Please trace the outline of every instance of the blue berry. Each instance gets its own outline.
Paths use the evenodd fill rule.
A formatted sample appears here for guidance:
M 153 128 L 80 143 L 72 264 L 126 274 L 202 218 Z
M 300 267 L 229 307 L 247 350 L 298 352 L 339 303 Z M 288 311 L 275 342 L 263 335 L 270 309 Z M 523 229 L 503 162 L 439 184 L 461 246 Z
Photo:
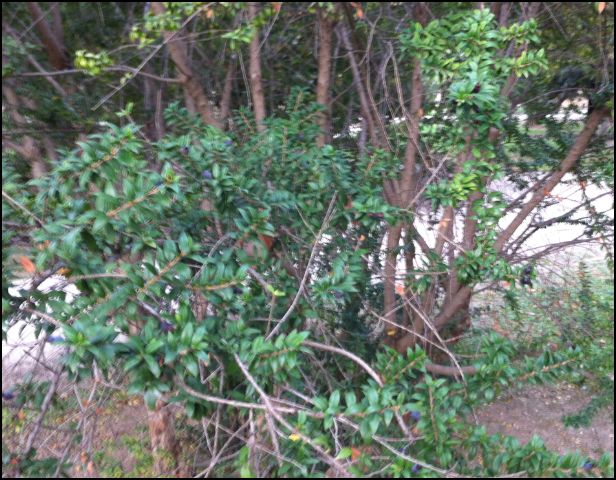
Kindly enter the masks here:
M 13 399 L 14 399 L 15 395 L 13 391 L 11 390 L 7 390 L 2 392 L 2 398 L 5 400 L 9 401 Z
M 412 473 L 415 474 L 419 473 L 422 468 L 422 466 L 417 464 L 414 464 L 412 468 Z
M 208 170 L 205 170 L 202 175 L 205 179 L 209 179 L 208 180 L 213 178 L 212 172 Z
M 187 155 L 189 152 L 190 151 L 188 146 L 185 146 L 181 148 L 181 152 L 183 155 Z
M 229 139 L 225 141 L 224 144 L 226 146 L 231 146 L 233 143 L 233 141 Z
M 420 412 L 416 411 L 411 411 L 410 413 L 410 417 L 415 421 L 417 422 L 418 421 L 421 419 L 421 415 Z
M 48 337 L 47 340 L 50 343 L 59 343 L 64 341 L 65 339 L 63 338 L 65 337 L 52 335 Z
M 175 326 L 171 323 L 167 321 L 162 321 L 160 324 L 160 329 L 164 332 L 166 333 L 175 330 Z
M 588 472 L 591 471 L 594 466 L 594 463 L 590 461 L 586 461 L 583 465 L 583 469 Z

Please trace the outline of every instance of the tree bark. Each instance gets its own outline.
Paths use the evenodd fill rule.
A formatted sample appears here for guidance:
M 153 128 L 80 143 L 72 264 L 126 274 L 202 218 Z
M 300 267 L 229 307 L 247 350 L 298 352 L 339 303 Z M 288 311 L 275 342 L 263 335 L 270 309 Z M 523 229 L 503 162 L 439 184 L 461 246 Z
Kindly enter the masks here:
M 173 473 L 178 466 L 178 447 L 175 432 L 173 416 L 169 410 L 168 406 L 163 400 L 158 400 L 154 410 L 148 410 L 148 421 L 150 433 L 152 452 L 154 459 L 154 468 L 157 475 L 168 475 Z
M 50 63 L 55 70 L 62 70 L 68 67 L 70 64 L 65 48 L 62 41 L 63 35 L 62 31 L 55 33 L 46 18 L 44 13 L 37 2 L 27 2 L 27 7 L 32 17 L 33 22 L 38 33 L 47 52 Z M 61 28 L 61 22 L 58 21 L 59 11 L 52 15 L 55 29 Z M 59 4 L 53 5 L 50 7 L 55 10 L 59 10 Z
M 464 308 L 465 305 L 469 302 L 472 295 L 472 287 L 468 286 L 462 286 L 452 297 L 450 302 L 446 303 L 439 314 L 434 318 L 434 326 L 438 329 L 442 329 L 455 315 L 459 310 Z
M 483 198 L 483 193 L 479 192 L 475 192 L 469 197 L 464 222 L 464 226 L 462 243 L 464 250 L 472 250 L 476 244 L 477 222 L 475 218 L 475 212 L 473 208 L 473 203 Z M 465 329 L 471 326 L 469 309 L 471 297 L 469 296 L 446 322 L 457 321 L 461 323 L 460 327 L 454 330 L 453 336 L 457 336 Z M 496 7 L 497 2 L 492 3 L 492 10 L 497 16 L 500 27 L 506 27 L 511 11 L 511 2 L 503 2 Z M 502 88 L 500 93 L 501 97 L 509 98 L 518 80 L 517 75 L 511 74 Z M 457 279 L 457 271 L 453 269 L 450 275 L 450 288 L 448 292 L 447 301 L 451 301 L 451 296 L 460 289 Z M 530 3 L 527 8 L 522 8 L 527 12 L 524 16 L 523 20 L 536 17 L 538 13 L 540 5 L 539 3 Z M 500 135 L 500 131 L 493 127 L 489 129 L 488 138 L 489 142 L 496 145 Z M 467 160 L 473 157 L 470 152 Z M 521 48 L 525 49 L 526 45 Z
M 415 256 L 416 254 L 412 230 L 413 232 L 412 225 L 406 225 L 404 229 L 404 253 L 403 253 L 405 264 L 406 275 L 414 269 Z M 411 295 L 407 288 L 406 278 L 404 284 L 403 301 L 405 302 L 404 315 L 405 315 L 404 322 L 405 325 L 413 325 L 414 313 L 408 304 L 411 300 Z
M 230 60 L 225 78 L 223 89 L 221 97 L 220 108 L 220 112 L 221 122 L 226 125 L 231 109 L 231 101 L 233 89 L 233 82 L 236 70 L 236 59 L 234 55 Z
M 265 131 L 264 121 L 266 117 L 266 113 L 264 93 L 262 83 L 260 44 L 260 36 L 257 29 L 252 39 L 250 46 L 250 54 L 249 71 L 250 85 L 252 97 L 253 109 L 258 132 Z M 249 21 L 253 22 L 258 14 L 259 6 L 259 2 L 249 2 L 248 7 Z
M 321 130 L 321 134 L 317 137 L 317 146 L 321 147 L 331 141 L 331 122 L 330 113 L 331 91 L 330 85 L 331 81 L 332 49 L 333 27 L 333 21 L 328 18 L 325 10 L 319 9 L 317 12 L 317 20 L 319 40 L 318 67 L 316 98 L 317 103 L 323 106 L 324 110 L 319 115 L 317 120 Z
M 200 115 L 204 123 L 222 129 L 222 125 L 215 115 L 209 99 L 194 73 L 186 53 L 186 47 L 185 43 L 175 38 L 175 33 L 171 32 L 163 32 L 163 38 L 164 38 L 171 57 L 179 73 L 179 79 L 184 88 L 185 96 L 190 98 L 193 103 L 196 110 Z M 157 15 L 162 15 L 166 10 L 162 2 L 152 2 L 152 12 Z
M 414 194 L 417 176 L 416 167 L 416 159 L 419 152 L 419 127 L 422 109 L 423 85 L 421 74 L 421 63 L 418 58 L 413 61 L 413 71 L 411 85 L 411 100 L 409 116 L 407 123 L 407 143 L 405 157 L 404 168 L 400 176 L 398 187 L 399 206 L 402 208 L 409 208 Z
M 383 283 L 384 293 L 384 310 L 383 317 L 390 321 L 395 321 L 396 317 L 395 306 L 396 308 L 395 285 L 395 280 L 397 257 L 397 251 L 402 229 L 400 225 L 390 226 L 388 230 L 386 258 L 384 268 L 384 279 Z
M 146 136 L 154 142 L 160 140 L 164 135 L 164 124 L 162 98 L 163 94 L 164 84 L 157 82 L 148 77 L 143 77 L 143 93 L 144 109 L 147 113 L 149 118 L 145 125 L 146 129 Z M 148 70 L 146 65 L 146 70 Z
M 408 133 L 404 167 L 398 182 L 391 183 L 395 187 L 394 200 L 400 208 L 409 208 L 417 182 L 416 159 L 419 149 L 419 126 L 423 94 L 423 85 L 421 71 L 421 63 L 419 59 L 413 59 L 413 72 L 411 82 L 411 99 L 410 110 L 407 116 L 407 127 Z M 402 230 L 402 226 L 389 226 L 388 233 L 387 251 L 384 269 L 384 317 L 392 322 L 396 318 L 395 309 L 396 298 L 395 289 L 395 282 L 397 262 L 397 252 Z M 424 25 L 427 21 L 427 11 L 424 4 L 420 3 L 417 7 L 417 21 Z M 358 81 L 361 79 L 358 68 L 356 74 Z M 354 61 L 354 56 L 350 56 L 351 60 Z M 368 113 L 372 113 L 371 109 Z
M 64 32 L 63 28 L 62 17 L 60 7 L 60 3 L 58 2 L 57 6 L 51 9 L 51 27 L 55 36 L 60 44 L 60 45 L 65 46 L 64 39 Z
M 422 114 L 422 106 L 424 91 L 421 67 L 421 62 L 417 57 L 413 61 L 413 71 L 411 81 L 411 97 L 410 110 L 407 117 L 407 127 L 408 135 L 405 156 L 404 168 L 400 176 L 398 187 L 399 206 L 402 208 L 409 208 L 413 197 L 417 181 L 416 162 L 416 158 L 419 151 L 419 126 Z M 424 27 L 427 22 L 427 9 L 423 3 L 419 3 L 416 7 L 416 20 Z
M 499 23 L 499 26 L 503 27 L 507 26 L 512 7 L 511 2 L 493 2 L 496 3 L 501 3 L 497 18 Z
M 349 37 L 348 29 L 342 24 L 340 29 L 342 42 L 347 51 L 353 77 L 353 82 L 358 93 L 361 114 L 366 123 L 368 129 L 368 133 L 372 145 L 377 146 L 381 146 L 383 142 L 379 138 L 376 131 L 375 121 L 373 117 L 367 92 L 361 74 Z

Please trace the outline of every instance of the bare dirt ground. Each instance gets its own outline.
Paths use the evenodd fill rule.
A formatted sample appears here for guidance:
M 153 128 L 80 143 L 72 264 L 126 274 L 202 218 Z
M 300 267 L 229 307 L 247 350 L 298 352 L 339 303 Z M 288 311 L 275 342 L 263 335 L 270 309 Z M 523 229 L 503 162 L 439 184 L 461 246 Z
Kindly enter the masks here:
M 480 424 L 485 425 L 490 434 L 500 433 L 517 437 L 523 445 L 527 443 L 535 433 L 542 438 L 549 449 L 564 454 L 568 452 L 578 451 L 593 458 L 599 458 L 603 452 L 609 452 L 614 459 L 614 432 L 613 407 L 602 409 L 593 420 L 591 426 L 586 428 L 565 427 L 562 421 L 564 415 L 577 412 L 589 402 L 590 395 L 575 385 L 562 384 L 558 385 L 528 386 L 516 392 L 510 392 L 476 413 Z
M 577 451 L 597 460 L 605 451 L 614 456 L 614 433 L 613 406 L 601 410 L 594 419 L 590 427 L 584 428 L 565 427 L 562 421 L 563 415 L 574 413 L 586 405 L 590 398 L 589 392 L 569 383 L 556 385 L 526 386 L 519 390 L 509 392 L 476 412 L 479 423 L 486 426 L 489 434 L 499 433 L 514 436 L 524 445 L 535 434 L 541 437 L 549 449 L 562 454 Z M 140 466 L 142 453 L 149 451 L 149 440 L 146 428 L 147 420 L 143 403 L 139 397 L 127 397 L 96 410 L 94 452 L 105 452 L 107 468 L 106 473 L 114 473 L 129 472 L 131 477 L 141 477 L 143 470 Z M 89 460 L 80 461 L 77 453 L 76 463 L 70 471 L 75 478 L 97 477 L 101 466 L 97 461 L 93 470 L 88 467 Z M 141 445 L 137 452 L 124 443 L 125 438 L 132 438 Z M 50 444 L 60 450 L 61 438 Z M 109 469 L 110 461 L 117 466 L 115 472 Z
M 594 419 L 590 427 L 582 428 L 565 427 L 562 421 L 564 415 L 577 412 L 586 405 L 591 397 L 588 391 L 583 390 L 577 386 L 565 383 L 556 385 L 526 386 L 516 391 L 509 392 L 476 413 L 479 423 L 485 425 L 490 434 L 498 433 L 514 436 L 523 444 L 527 443 L 535 434 L 541 437 L 549 449 L 562 454 L 577 451 L 597 460 L 606 451 L 614 458 L 614 432 L 613 407 L 602 409 Z M 145 431 L 137 433 L 138 426 L 146 423 L 145 408 L 140 400 L 134 397 L 113 407 L 102 420 L 107 427 L 99 432 L 98 442 L 113 442 L 110 450 L 113 456 L 122 466 L 124 471 L 133 471 L 136 461 L 118 439 L 123 435 L 131 435 L 140 437 L 147 447 L 149 440 Z
M 614 434 L 613 405 L 600 411 L 589 427 L 581 428 L 564 427 L 562 416 L 577 412 L 585 406 L 591 398 L 591 394 L 575 385 L 563 383 L 555 385 L 527 386 L 515 391 L 507 392 L 492 403 L 476 411 L 479 423 L 485 426 L 490 434 L 498 433 L 514 436 L 524 445 L 536 434 L 541 437 L 549 449 L 563 454 L 574 450 L 597 460 L 604 451 L 610 454 L 614 460 Z M 144 465 L 143 454 L 149 451 L 146 411 L 141 398 L 124 396 L 120 399 L 116 398 L 98 408 L 92 422 L 95 427 L 92 453 L 104 452 L 107 466 L 104 472 L 118 474 L 131 471 L 131 476 L 138 477 L 148 470 Z M 70 470 L 74 477 L 96 477 L 99 473 L 100 462 L 95 462 L 93 472 L 89 467 L 91 457 L 87 457 L 80 463 L 78 448 L 72 459 L 77 464 Z M 3 361 L 3 389 L 10 386 L 21 373 L 18 369 L 10 369 Z M 51 448 L 43 449 L 47 455 L 62 451 L 64 437 L 53 435 L 45 444 Z M 126 440 L 136 441 L 140 448 L 130 447 Z M 115 471 L 110 469 L 111 463 L 116 465 Z M 56 418 L 62 424 L 65 418 Z M 67 398 L 71 395 L 67 390 Z

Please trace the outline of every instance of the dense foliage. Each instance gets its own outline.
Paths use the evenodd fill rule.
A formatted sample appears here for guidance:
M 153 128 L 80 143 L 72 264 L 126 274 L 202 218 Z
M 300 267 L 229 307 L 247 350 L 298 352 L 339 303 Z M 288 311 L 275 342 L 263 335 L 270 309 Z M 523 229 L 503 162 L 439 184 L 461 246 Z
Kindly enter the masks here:
M 19 443 L 3 445 L 3 472 L 16 476 L 69 475 L 73 448 L 86 434 L 90 404 L 107 401 L 109 389 L 142 396 L 148 409 L 155 475 L 195 474 L 173 438 L 173 421 L 200 426 L 207 445 L 203 475 L 282 476 L 562 476 L 611 475 L 610 459 L 551 453 L 538 436 L 522 447 L 516 439 L 492 434 L 472 421 L 474 410 L 510 387 L 562 378 L 579 381 L 579 370 L 593 372 L 596 393 L 585 410 L 564 420 L 577 426 L 588 421 L 613 391 L 613 298 L 593 287 L 590 272 L 582 264 L 577 285 L 546 286 L 534 297 L 515 283 L 524 268 L 570 243 L 549 245 L 529 255 L 522 247 L 536 231 L 558 222 L 586 226 L 574 243 L 597 242 L 612 259 L 613 213 L 598 210 L 586 187 L 598 186 L 613 193 L 611 135 L 613 111 L 613 21 L 604 4 L 559 6 L 519 3 L 475 9 L 469 4 L 282 4 L 130 3 L 52 4 L 46 20 L 37 3 L 2 5 L 14 25 L 34 21 L 35 32 L 3 24 L 3 117 L 11 130 L 3 148 L 3 339 L 11 327 L 31 324 L 41 356 L 47 343 L 64 353 L 45 381 L 32 377 L 3 391 L 4 402 L 17 412 L 36 411 L 28 426 L 8 423 Z M 565 95 L 556 102 L 549 90 L 572 66 L 558 32 L 567 26 L 583 38 L 587 24 L 600 26 L 602 37 L 589 48 L 570 49 L 572 57 L 606 65 L 599 76 L 588 67 L 573 85 L 590 106 L 579 118 L 568 114 Z M 70 425 L 66 449 L 57 457 L 39 453 L 42 419 L 58 406 L 60 382 L 74 383 L 82 420 Z M 508 319 L 506 337 L 469 326 L 472 291 L 497 287 L 510 281 L 501 315 Z M 553 189 L 567 174 L 581 187 L 582 200 L 563 215 L 548 219 Z M 569 297 L 539 313 L 548 326 L 527 343 L 523 307 L 544 309 L 542 302 L 564 289 Z M 462 334 L 476 346 L 473 363 L 461 360 L 451 343 Z M 105 23 L 86 30 L 81 23 L 100 15 Z M 344 61 L 331 54 L 333 32 Z M 306 19 L 317 23 L 316 36 L 305 32 Z M 86 403 L 76 386 L 93 386 Z M 517 187 L 513 195 L 498 185 L 501 179 Z M 90 450 L 79 458 L 89 466 Z M 311 65 L 315 39 L 320 47 Z

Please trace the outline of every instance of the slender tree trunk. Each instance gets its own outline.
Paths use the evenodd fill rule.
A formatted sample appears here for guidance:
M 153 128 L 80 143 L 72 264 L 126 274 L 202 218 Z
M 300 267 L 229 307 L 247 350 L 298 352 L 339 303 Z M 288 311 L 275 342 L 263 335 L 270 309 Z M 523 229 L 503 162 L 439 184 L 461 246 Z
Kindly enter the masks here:
M 27 2 L 27 7 L 31 15 L 33 22 L 38 33 L 47 52 L 49 60 L 55 70 L 61 70 L 67 68 L 70 63 L 67 56 L 65 47 L 62 41 L 63 37 L 62 31 L 58 32 L 54 32 L 54 30 L 50 24 L 48 18 L 54 19 L 53 24 L 56 29 L 61 27 L 61 21 L 58 21 L 59 12 L 46 16 L 37 2 Z M 50 7 L 59 10 L 59 4 Z M 44 5 L 48 6 L 51 4 L 47 3 Z
M 415 254 L 416 254 L 414 245 L 412 225 L 406 225 L 404 229 L 405 234 L 404 237 L 404 244 L 405 242 L 404 251 L 405 269 L 407 276 L 414 268 Z M 405 314 L 404 325 L 413 325 L 414 318 L 414 314 L 412 310 L 408 305 L 408 302 L 412 299 L 407 288 L 406 280 L 404 283 L 404 287 L 403 299 L 405 303 Z
M 210 101 L 203 88 L 196 77 L 186 53 L 187 50 L 184 42 L 175 37 L 177 32 L 163 32 L 163 38 L 164 38 L 171 57 L 179 73 L 179 77 L 183 86 L 188 109 L 191 110 L 189 102 L 193 104 L 195 109 L 200 115 L 204 123 L 222 129 L 222 124 L 215 115 Z M 152 2 L 152 12 L 157 15 L 161 15 L 165 12 L 165 8 L 162 2 Z
M 421 74 L 421 62 L 416 58 L 413 62 L 413 72 L 411 84 L 411 101 L 410 110 L 407 121 L 407 145 L 405 155 L 404 168 L 400 176 L 398 186 L 399 206 L 402 208 L 408 208 L 415 192 L 415 187 L 417 183 L 416 160 L 419 150 L 419 127 L 422 109 L 423 85 Z
M 384 278 L 383 282 L 384 294 L 384 311 L 383 315 L 385 319 L 395 322 L 397 317 L 396 312 L 395 279 L 398 248 L 402 229 L 400 225 L 388 227 L 387 244 L 387 248 L 384 269 Z M 392 328 L 389 323 L 386 328 Z
M 266 111 L 264 93 L 262 83 L 260 44 L 260 36 L 257 30 L 250 44 L 250 50 L 249 73 L 254 115 L 258 131 L 261 132 L 265 131 L 264 121 L 266 117 Z M 259 2 L 250 2 L 248 5 L 249 21 L 254 21 L 259 11 Z
M 332 51 L 333 27 L 333 21 L 328 18 L 325 10 L 319 9 L 317 12 L 317 20 L 319 40 L 318 67 L 318 72 L 316 98 L 317 102 L 324 107 L 324 111 L 319 114 L 318 121 L 321 130 L 321 134 L 317 137 L 317 146 L 321 147 L 331 141 L 331 124 L 330 113 L 331 91 L 330 85 L 331 81 Z
M 494 14 L 496 19 L 498 20 L 500 14 L 501 8 L 504 2 L 491 2 L 490 11 Z
M 348 28 L 342 23 L 340 31 L 343 44 L 347 51 L 355 88 L 358 93 L 361 115 L 365 119 L 368 129 L 368 133 L 371 140 L 371 144 L 375 146 L 379 146 L 383 143 L 379 139 L 376 131 L 375 122 L 372 113 L 366 87 L 363 82 L 359 67 L 349 38 Z
M 483 193 L 477 192 L 469 197 L 464 223 L 462 245 L 465 250 L 471 250 L 475 247 L 476 243 L 477 222 L 475 218 L 475 212 L 472 205 L 483 198 Z M 454 329 L 452 335 L 455 337 L 471 326 L 469 309 L 471 296 L 460 303 L 459 310 L 452 315 L 445 323 L 460 323 L 459 327 Z M 511 11 L 511 2 L 505 2 L 501 3 L 495 2 L 492 5 L 492 11 L 498 17 L 499 25 L 503 27 L 507 25 Z M 449 288 L 447 294 L 446 304 L 453 301 L 454 295 L 461 288 L 457 280 L 457 269 L 451 269 L 449 284 Z M 523 13 L 521 21 L 536 17 L 539 11 L 540 3 L 523 4 Z M 507 80 L 501 90 L 500 94 L 502 97 L 509 98 L 518 80 L 517 76 L 512 74 Z M 496 144 L 500 135 L 500 131 L 495 128 L 490 128 L 488 139 L 492 144 Z M 527 45 L 524 45 L 520 48 L 525 49 Z M 473 157 L 469 154 L 467 160 Z
M 51 15 L 51 27 L 55 36 L 58 41 L 60 45 L 65 46 L 64 39 L 64 34 L 62 18 L 60 6 L 61 5 L 58 1 L 58 5 L 54 8 L 52 8 Z
M 199 111 L 198 113 L 194 100 L 187 89 L 184 88 L 183 93 L 185 106 L 189 114 L 194 115 L 198 115 Z
M 419 126 L 423 94 L 423 85 L 421 73 L 421 63 L 417 58 L 413 62 L 413 72 L 411 82 L 411 99 L 410 110 L 407 116 L 407 123 L 408 137 L 405 155 L 404 168 L 396 185 L 395 200 L 397 205 L 402 208 L 409 208 L 417 182 L 416 159 L 419 149 Z M 401 235 L 402 228 L 398 226 L 391 226 L 388 231 L 388 251 L 385 262 L 384 271 L 384 317 L 392 322 L 395 318 L 394 310 L 396 301 L 395 290 L 395 280 L 397 268 L 397 250 Z M 427 11 L 422 3 L 417 8 L 417 20 L 424 25 L 427 20 Z M 409 238 L 407 229 L 407 238 Z
M 220 113 L 221 121 L 224 125 L 226 123 L 228 118 L 231 111 L 231 103 L 233 88 L 234 78 L 236 70 L 236 59 L 234 55 L 230 60 L 225 78 L 223 89 L 221 97 L 220 108 Z
M 408 208 L 414 194 L 417 182 L 416 159 L 419 152 L 419 126 L 422 114 L 422 107 L 424 91 L 422 78 L 421 63 L 416 57 L 413 61 L 413 71 L 411 81 L 411 96 L 410 109 L 407 116 L 407 145 L 405 156 L 404 168 L 400 176 L 398 187 L 399 206 L 403 208 Z M 416 8 L 416 20 L 422 25 L 427 24 L 427 9 L 423 3 L 419 3 Z
M 156 82 L 145 76 L 143 82 L 143 93 L 144 109 L 149 118 L 146 124 L 146 136 L 152 141 L 159 141 L 164 135 L 164 122 L 162 112 L 162 95 L 164 86 L 160 82 Z M 146 67 L 146 71 L 152 71 Z
M 499 235 L 495 243 L 495 248 L 498 252 L 503 253 L 507 242 L 523 222 L 541 202 L 545 197 L 562 179 L 566 173 L 570 171 L 585 151 L 594 133 L 603 119 L 611 113 L 608 109 L 599 109 L 591 113 L 587 120 L 584 128 L 575 141 L 565 158 L 561 163 L 559 169 L 552 174 L 543 184 L 537 186 L 533 189 L 534 193 L 530 200 L 524 205 L 510 224 Z M 434 324 L 437 329 L 441 329 L 454 320 L 460 320 L 460 313 L 468 309 L 472 293 L 472 288 L 468 286 L 462 286 L 443 307 L 435 319 Z

